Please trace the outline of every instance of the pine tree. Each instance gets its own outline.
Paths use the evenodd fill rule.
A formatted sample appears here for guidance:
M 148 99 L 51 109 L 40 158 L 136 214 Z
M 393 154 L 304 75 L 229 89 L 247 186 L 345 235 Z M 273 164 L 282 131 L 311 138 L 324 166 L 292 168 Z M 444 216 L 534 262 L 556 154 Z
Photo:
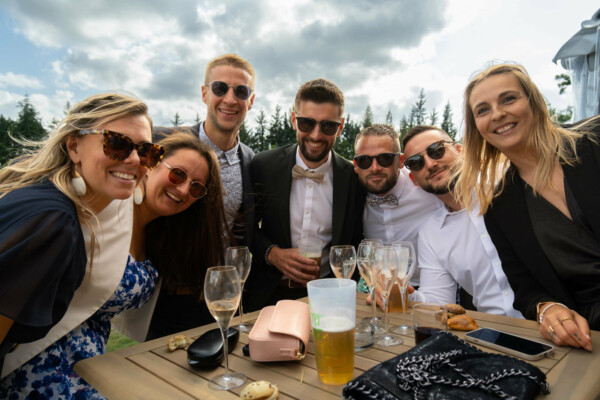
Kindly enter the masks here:
M 252 143 L 252 133 L 251 129 L 248 129 L 243 121 L 238 132 L 239 141 L 251 147 L 253 147 L 249 145 Z
M 362 126 L 363 129 L 372 126 L 373 124 L 374 119 L 372 109 L 370 105 L 367 105 L 367 107 L 365 111 L 365 114 L 363 119 Z
M 283 136 L 282 145 L 286 145 L 296 143 L 297 139 L 296 138 L 296 132 L 293 127 L 291 123 L 291 109 L 290 114 L 286 113 L 283 118 Z
M 194 120 L 196 124 L 199 124 L 201 121 L 200 117 L 198 112 L 196 112 L 196 115 Z
M 4 164 L 11 159 L 21 154 L 23 150 L 22 144 L 14 141 L 9 135 L 9 133 L 18 140 L 31 141 L 38 142 L 47 139 L 47 133 L 43 126 L 38 112 L 30 102 L 27 94 L 22 101 L 18 102 L 19 111 L 17 120 L 12 121 L 3 117 L 0 120 L 0 164 Z
M 283 130 L 284 125 L 283 121 L 283 117 L 281 114 L 281 108 L 278 104 L 275 109 L 275 113 L 271 117 L 271 121 L 269 125 L 269 132 L 267 136 L 267 143 L 269 148 L 281 147 L 284 143 Z
M 419 96 L 417 100 L 413 106 L 411 110 L 411 114 L 414 114 L 414 121 L 410 121 L 412 125 L 421 125 L 425 123 L 426 114 L 426 110 L 425 105 L 426 101 L 424 93 L 424 89 L 421 89 Z
M 412 126 L 409 122 L 409 121 L 405 115 L 403 115 L 399 127 L 399 139 L 401 144 L 404 137 L 405 137 L 407 133 L 412 127 Z
M 356 137 L 361 130 L 361 124 L 357 122 L 353 122 L 348 114 L 345 120 L 344 127 L 340 136 L 337 140 L 334 146 L 334 150 L 343 157 L 349 160 L 352 160 L 354 156 L 354 142 Z
M 436 126 L 438 121 L 438 116 L 437 112 L 435 108 L 433 108 L 429 115 L 430 125 L 432 126 Z
M 267 140 L 268 136 L 268 131 L 266 118 L 265 113 L 263 109 L 261 109 L 255 121 L 256 125 L 253 136 L 254 140 L 254 145 L 253 149 L 256 153 L 269 149 Z
M 13 147 L 14 143 L 9 134 L 10 131 L 12 134 L 14 122 L 10 118 L 6 118 L 2 115 L 0 115 L 0 166 L 5 165 L 8 161 L 14 157 L 14 149 Z
M 180 115 L 176 112 L 173 120 L 169 121 L 171 122 L 173 127 L 177 127 L 181 125 L 182 123 L 181 118 L 180 120 Z
M 388 110 L 387 115 L 386 113 L 385 123 L 388 125 L 393 126 L 393 119 L 392 115 L 391 110 Z
M 452 112 L 450 102 L 448 101 L 444 109 L 442 120 L 441 127 L 444 131 L 446 131 L 453 141 L 456 141 L 457 130 L 452 120 Z

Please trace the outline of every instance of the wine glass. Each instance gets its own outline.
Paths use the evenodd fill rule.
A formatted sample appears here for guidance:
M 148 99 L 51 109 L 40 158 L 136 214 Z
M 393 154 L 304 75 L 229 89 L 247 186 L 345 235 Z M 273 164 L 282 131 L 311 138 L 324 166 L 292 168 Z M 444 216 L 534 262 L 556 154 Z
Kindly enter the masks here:
M 389 346 L 398 345 L 403 343 L 403 339 L 389 334 L 388 302 L 391 289 L 396 279 L 398 268 L 398 258 L 395 247 L 389 246 L 379 246 L 374 249 L 375 256 L 373 266 L 373 273 L 377 287 L 381 293 L 384 304 L 384 309 L 385 331 L 384 335 L 379 337 L 376 343 L 383 346 Z
M 398 272 L 396 280 L 398 283 L 401 295 L 402 303 L 402 324 L 394 328 L 391 332 L 398 334 L 409 334 L 413 332 L 413 326 L 406 324 L 405 311 L 407 307 L 405 293 L 409 284 L 410 279 L 414 272 L 416 264 L 416 255 L 412 243 L 407 241 L 395 242 L 392 246 L 396 249 L 399 261 L 398 268 Z
M 236 247 L 227 247 L 226 252 L 225 264 L 236 267 L 240 278 L 241 286 L 241 290 L 243 294 L 244 285 L 251 268 L 251 255 L 247 246 L 238 246 Z M 243 307 L 241 297 L 240 300 L 239 306 L 240 322 L 238 325 L 232 326 L 242 332 L 248 333 L 252 330 L 253 324 L 244 324 L 243 319 Z
M 332 270 L 336 278 L 342 278 L 347 279 L 351 277 L 356 267 L 356 252 L 354 246 L 350 245 L 339 245 L 337 246 L 331 246 L 329 254 L 329 259 Z
M 204 282 L 204 295 L 207 306 L 220 327 L 223 340 L 223 346 L 225 365 L 225 373 L 214 377 L 209 381 L 208 385 L 211 389 L 220 390 L 227 390 L 238 387 L 244 384 L 246 380 L 245 374 L 237 373 L 230 373 L 228 365 L 228 355 L 227 330 L 233 316 L 239 305 L 241 294 L 241 284 L 239 275 L 236 268 L 232 266 L 217 266 L 208 268 Z
M 381 322 L 381 318 L 376 316 L 376 308 L 375 293 L 376 283 L 373 274 L 374 250 L 376 246 L 380 246 L 382 244 L 374 244 L 374 242 L 363 240 L 359 245 L 357 255 L 357 262 L 360 274 L 368 287 L 372 301 L 372 317 L 367 317 L 363 319 L 373 326 L 376 334 L 380 334 L 384 332 L 383 328 L 380 327 L 378 323 Z

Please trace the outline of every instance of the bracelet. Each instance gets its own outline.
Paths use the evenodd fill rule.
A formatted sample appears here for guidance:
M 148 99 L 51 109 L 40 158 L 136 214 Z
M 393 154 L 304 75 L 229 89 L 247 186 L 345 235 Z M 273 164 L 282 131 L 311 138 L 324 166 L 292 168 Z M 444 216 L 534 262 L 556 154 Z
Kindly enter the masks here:
M 542 324 L 544 313 L 551 307 L 557 305 L 559 305 L 569 310 L 569 307 L 568 307 L 561 303 L 554 302 L 550 302 L 541 309 L 539 316 L 539 323 Z
M 267 249 L 264 256 L 266 264 L 269 266 L 273 266 L 268 260 L 268 255 L 271 250 L 275 247 L 280 247 L 276 244 L 271 244 Z

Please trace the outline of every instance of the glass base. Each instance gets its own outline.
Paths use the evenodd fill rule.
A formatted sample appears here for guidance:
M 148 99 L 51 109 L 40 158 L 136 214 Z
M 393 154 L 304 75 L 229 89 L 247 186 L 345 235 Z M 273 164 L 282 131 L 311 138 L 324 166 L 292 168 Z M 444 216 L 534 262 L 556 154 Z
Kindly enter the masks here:
M 244 333 L 249 333 L 252 329 L 254 325 L 255 324 L 247 323 L 243 323 L 245 324 L 241 324 L 233 326 L 230 328 L 234 328 Z
M 394 346 L 399 345 L 403 343 L 403 339 L 402 338 L 390 335 L 385 335 L 378 338 L 377 339 L 375 343 L 378 345 L 383 346 Z
M 403 324 L 402 325 L 396 326 L 391 330 L 392 333 L 406 335 L 410 335 L 414 333 L 413 325 Z
M 375 330 L 373 326 L 368 322 L 363 321 L 355 327 L 354 352 L 359 352 L 373 346 L 375 338 Z
M 385 332 L 384 326 L 383 328 L 384 323 L 383 319 L 379 317 L 365 317 L 360 321 L 369 323 L 373 326 L 375 331 L 374 330 L 375 335 L 383 335 Z
M 246 381 L 246 376 L 241 373 L 231 373 L 227 374 L 222 374 L 215 377 L 208 382 L 209 388 L 215 390 L 228 390 L 236 388 L 242 386 Z

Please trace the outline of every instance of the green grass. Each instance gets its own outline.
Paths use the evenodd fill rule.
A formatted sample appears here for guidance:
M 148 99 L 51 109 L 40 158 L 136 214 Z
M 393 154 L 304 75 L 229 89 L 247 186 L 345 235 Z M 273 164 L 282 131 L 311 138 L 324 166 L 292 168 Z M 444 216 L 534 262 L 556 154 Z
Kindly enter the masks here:
M 138 342 L 122 334 L 116 330 L 112 328 L 107 344 L 107 352 L 112 351 L 131 346 L 138 343 Z

